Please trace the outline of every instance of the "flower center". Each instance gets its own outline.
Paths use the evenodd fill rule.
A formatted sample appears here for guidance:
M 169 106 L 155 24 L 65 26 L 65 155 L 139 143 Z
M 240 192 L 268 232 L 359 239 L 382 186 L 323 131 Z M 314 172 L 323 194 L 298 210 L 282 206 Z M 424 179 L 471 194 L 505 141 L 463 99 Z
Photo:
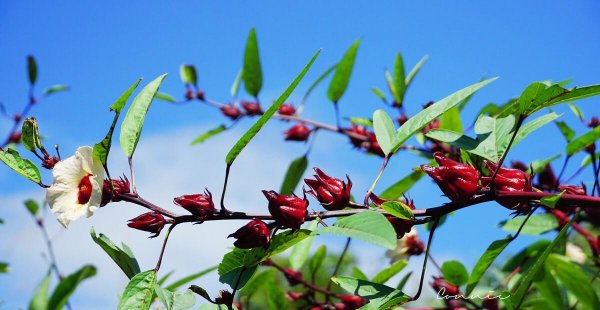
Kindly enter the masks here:
M 85 204 L 89 202 L 92 192 L 92 185 L 90 179 L 91 174 L 89 174 L 84 177 L 81 180 L 78 186 L 78 203 L 81 204 Z

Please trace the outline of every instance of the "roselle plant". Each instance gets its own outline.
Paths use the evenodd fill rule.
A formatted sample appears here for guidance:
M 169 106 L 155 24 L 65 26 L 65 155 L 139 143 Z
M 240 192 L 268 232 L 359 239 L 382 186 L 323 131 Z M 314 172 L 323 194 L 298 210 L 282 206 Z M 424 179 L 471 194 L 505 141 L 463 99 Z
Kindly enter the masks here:
M 198 298 L 205 300 L 203 308 L 252 309 L 371 309 L 410 308 L 429 285 L 441 300 L 432 301 L 432 307 L 450 309 L 600 309 L 599 288 L 594 282 L 600 271 L 600 242 L 598 231 L 600 210 L 599 157 L 594 144 L 600 137 L 600 124 L 595 116 L 587 124 L 580 109 L 571 102 L 600 94 L 600 85 L 567 88 L 568 81 L 556 83 L 545 81 L 532 83 L 518 96 L 501 105 L 491 104 L 483 107 L 470 128 L 463 128 L 463 110 L 477 91 L 493 82 L 496 78 L 482 80 L 457 91 L 440 100 L 422 105 L 405 101 L 405 94 L 428 58 L 424 58 L 408 71 L 400 54 L 396 56 L 392 72 L 384 72 L 390 97 L 377 88 L 371 89 L 387 108 L 376 110 L 371 117 L 342 117 L 345 92 L 349 84 L 361 41 L 354 42 L 337 63 L 321 74 L 297 103 L 286 102 L 319 56 L 319 49 L 273 104 L 261 101 L 262 73 L 256 33 L 253 29 L 248 36 L 241 69 L 234 82 L 229 102 L 216 101 L 199 85 L 195 66 L 181 65 L 180 76 L 185 88 L 181 100 L 159 91 L 167 73 L 147 83 L 125 107 L 142 82 L 139 78 L 109 108 L 115 114 L 106 136 L 92 146 L 82 146 L 72 155 L 48 152 L 44 147 L 53 137 L 42 139 L 36 119 L 27 114 L 43 97 L 68 88 L 55 85 L 38 98 L 34 90 L 37 73 L 36 61 L 29 56 L 30 100 L 22 113 L 9 116 L 14 124 L 0 150 L 0 161 L 44 189 L 50 210 L 64 227 L 84 216 L 89 217 L 119 201 L 140 206 L 140 216 L 121 221 L 151 238 L 163 236 L 155 266 L 140 266 L 127 245 L 118 246 L 105 235 L 91 231 L 92 240 L 106 252 L 130 280 L 120 296 L 117 309 L 149 309 L 153 304 L 168 309 L 192 309 Z M 141 197 L 136 188 L 134 157 L 146 115 L 155 98 L 174 104 L 195 103 L 219 110 L 225 123 L 191 141 L 195 146 L 243 121 L 253 123 L 235 143 L 225 158 L 223 186 L 220 197 L 212 194 L 217 188 L 173 197 L 174 206 L 161 207 Z M 265 189 L 255 195 L 264 196 L 264 213 L 250 214 L 228 202 L 228 179 L 236 170 L 236 159 L 271 118 L 290 124 L 282 139 L 291 143 L 306 143 L 307 152 L 291 162 L 280 189 Z M 460 221 L 460 209 L 490 202 L 511 211 L 512 218 L 498 220 L 511 235 L 492 242 L 470 271 L 459 261 L 436 262 L 430 254 L 436 229 L 447 220 Z M 178 226 L 197 224 L 226 220 L 239 221 L 240 227 L 222 240 L 231 243 L 233 249 L 214 267 L 169 284 L 160 267 L 167 244 Z M 331 131 L 349 142 L 348 150 L 381 157 L 381 167 L 369 188 L 353 188 L 351 175 L 329 175 L 327 167 L 314 167 L 315 174 L 302 180 L 309 166 L 310 151 L 319 131 Z M 69 306 L 68 299 L 80 282 L 96 274 L 93 266 L 87 265 L 73 275 L 61 275 L 48 238 L 52 268 L 32 298 L 30 309 L 59 309 Z M 507 163 L 508 152 L 538 128 L 554 122 L 566 140 L 566 146 L 558 156 L 526 163 L 517 159 Z M 354 265 L 349 248 L 354 238 L 387 248 L 391 264 L 371 278 Z M 307 100 L 317 86 L 328 81 L 327 98 L 334 105 L 335 125 L 302 117 Z M 422 158 L 422 165 L 404 168 L 406 176 L 382 191 L 377 184 L 398 152 L 413 152 Z M 410 188 L 425 176 L 432 180 L 429 192 L 447 196 L 447 202 L 439 206 L 425 206 L 409 198 Z M 540 235 L 553 231 L 551 242 L 541 238 L 504 262 L 497 260 L 507 246 L 521 234 Z M 126 173 L 112 171 L 107 161 L 116 131 L 131 170 Z M 579 135 L 551 109 L 557 104 L 567 104 L 589 129 Z M 346 244 L 341 254 L 328 254 L 325 245 L 311 252 L 312 240 L 323 234 L 338 235 Z M 207 293 L 200 277 L 216 269 L 227 290 Z M 411 256 L 423 256 L 420 274 L 406 273 L 398 283 L 391 283 L 403 270 Z M 575 153 L 588 154 L 574 175 L 564 175 Z M 44 225 L 34 201 L 25 204 L 44 232 Z M 42 180 L 39 166 L 52 171 L 52 182 Z M 19 143 L 35 157 L 35 162 L 17 152 Z M 50 275 L 55 274 L 59 281 L 53 293 L 49 295 Z M 424 224 L 429 234 L 422 239 L 414 227 Z M 425 277 L 430 260 L 436 268 L 434 278 Z M 237 100 L 242 84 L 249 98 Z M 552 143 L 561 144 L 561 137 L 548 137 Z M 418 285 L 406 285 L 411 277 Z

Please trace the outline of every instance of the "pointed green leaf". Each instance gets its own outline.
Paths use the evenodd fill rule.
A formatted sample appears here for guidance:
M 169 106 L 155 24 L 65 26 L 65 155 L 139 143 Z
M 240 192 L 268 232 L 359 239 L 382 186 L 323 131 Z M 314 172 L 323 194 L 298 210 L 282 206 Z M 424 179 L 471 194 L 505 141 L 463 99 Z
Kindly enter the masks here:
M 95 243 L 99 245 L 111 258 L 119 267 L 124 273 L 130 279 L 140 272 L 140 269 L 137 261 L 127 246 L 123 243 L 123 248 L 120 248 L 115 244 L 106 236 L 103 234 L 96 235 L 94 228 L 92 227 L 90 231 L 91 236 Z
M 390 266 L 380 271 L 375 275 L 371 281 L 374 283 L 383 284 L 400 272 L 407 266 L 408 262 L 404 260 L 400 260 L 395 262 Z
M 351 216 L 340 219 L 337 222 L 330 226 L 321 228 L 313 232 L 313 234 L 331 234 L 340 235 L 352 238 L 356 238 L 368 242 L 385 247 L 391 250 L 395 249 L 396 245 L 396 234 L 392 226 L 386 218 L 380 213 L 373 211 L 366 211 Z
M 39 206 L 37 202 L 35 200 L 29 199 L 24 202 L 25 206 L 30 213 L 34 216 L 36 216 L 39 210 Z
M 238 72 L 231 87 L 230 92 L 232 98 L 236 98 L 238 94 L 239 90 L 243 75 L 243 68 L 241 68 Z
M 218 266 L 214 266 L 209 268 L 208 268 L 196 273 L 189 275 L 178 280 L 165 287 L 166 290 L 170 291 L 174 291 L 180 287 L 188 283 L 198 279 L 214 271 L 218 268 Z
M 381 205 L 381 208 L 385 210 L 386 212 L 395 217 L 402 219 L 410 220 L 414 219 L 414 216 L 409 206 L 399 201 L 387 201 Z
M 396 91 L 396 97 L 395 97 L 397 105 L 402 106 L 406 87 L 406 81 L 404 63 L 401 54 L 397 53 L 394 64 L 393 79 L 394 84 L 394 88 Z
M 533 285 L 542 298 L 545 302 L 544 307 L 551 310 L 563 310 L 568 307 L 565 304 L 561 290 L 556 280 L 546 267 L 541 270 L 539 275 L 534 280 Z
M 308 164 L 308 159 L 306 155 L 304 155 L 295 159 L 291 162 L 286 173 L 284 180 L 279 193 L 285 195 L 291 195 L 301 181 L 303 175 L 307 168 Z
M 157 295 L 167 310 L 184 310 L 189 309 L 195 306 L 196 300 L 194 292 L 188 289 L 184 291 L 172 292 L 168 290 L 164 289 L 159 286 L 156 286 L 155 289 Z
M 337 65 L 338 64 L 334 64 L 334 65 L 330 67 L 317 78 L 310 86 L 302 98 L 301 102 L 305 102 L 314 89 L 329 75 L 336 69 Z
M 552 208 L 554 208 L 558 202 L 562 197 L 562 196 L 565 192 L 566 191 L 561 191 L 563 192 L 557 194 L 543 197 L 540 199 L 540 203 L 547 207 Z
M 252 96 L 257 97 L 262 87 L 262 72 L 257 39 L 255 29 L 252 27 L 248 36 L 244 53 L 243 64 L 243 80 L 246 91 Z
M 38 286 L 35 291 L 27 309 L 32 310 L 48 310 L 48 304 L 49 300 L 48 298 L 50 282 L 51 273 L 49 270 L 46 275 L 42 281 Z
M 50 298 L 48 305 L 48 309 L 62 309 L 65 305 L 70 297 L 74 292 L 80 283 L 86 279 L 95 276 L 97 271 L 95 267 L 90 265 L 86 265 L 74 273 L 66 277 L 62 280 L 60 282 L 54 290 Z
M 413 68 L 409 73 L 406 78 L 406 87 L 408 88 L 412 82 L 414 78 L 428 59 L 428 56 L 424 56 Z
M 333 103 L 337 103 L 343 95 L 346 90 L 350 80 L 354 65 L 358 48 L 360 43 L 360 39 L 355 41 L 351 47 L 345 53 L 340 61 L 337 65 L 334 75 L 331 80 L 328 90 L 327 96 Z
M 135 150 L 141 134 L 144 121 L 149 108 L 162 82 L 167 74 L 163 74 L 151 82 L 142 89 L 134 99 L 126 114 L 125 118 L 121 126 L 120 141 L 121 146 L 125 154 L 128 158 L 132 157 Z
M 583 150 L 592 144 L 597 140 L 600 139 L 600 126 L 598 126 L 593 129 L 569 142 L 566 147 L 567 156 L 571 156 Z
M 515 103 L 521 115 L 530 115 L 543 108 L 552 106 L 558 104 L 558 103 L 569 102 L 586 98 L 600 94 L 600 85 L 592 85 L 578 88 L 566 89 L 562 87 L 559 83 L 555 84 L 551 84 L 542 82 L 536 82 L 529 85 L 523 92 L 516 103 Z M 503 115 L 506 115 L 514 111 L 514 105 L 509 105 L 502 111 Z
M 460 113 L 458 106 L 455 106 L 447 111 L 441 115 L 439 128 L 453 131 L 457 132 L 461 132 L 463 131 L 461 118 Z
M 228 128 L 224 125 L 219 125 L 219 126 L 212 129 L 208 131 L 192 141 L 191 144 L 192 146 L 195 145 L 199 144 L 220 133 L 224 132 Z
M 384 93 L 379 89 L 375 87 L 372 87 L 371 89 L 373 93 L 385 103 L 386 101 L 387 103 L 387 99 Z
M 352 272 L 353 277 L 357 279 L 362 280 L 368 281 L 369 279 L 365 273 L 357 267 L 353 267 Z M 373 282 L 375 282 L 374 280 Z
M 28 67 L 28 76 L 30 84 L 33 85 L 36 83 L 37 79 L 38 72 L 37 65 L 35 58 L 31 55 L 27 57 Z
M 445 280 L 451 284 L 455 285 L 460 286 L 467 283 L 469 276 L 468 272 L 466 268 L 463 264 L 455 260 L 450 261 L 446 261 L 442 266 L 441 270 Z
M 585 117 L 582 111 L 579 107 L 574 104 L 569 102 L 569 104 L 568 102 L 569 107 L 575 116 L 577 116 L 582 122 L 585 121 Z
M 408 281 L 410 277 L 413 273 L 413 271 L 410 271 L 401 279 L 396 288 L 398 290 L 403 290 L 404 287 Z
M 152 299 L 154 292 L 154 288 L 156 281 L 156 274 L 154 270 L 149 270 L 136 274 L 129 282 L 121 295 L 120 301 L 118 305 L 118 310 L 148 310 L 152 303 Z
M 373 125 L 377 140 L 381 147 L 386 156 L 392 152 L 393 148 L 398 142 L 396 135 L 396 131 L 393 120 L 390 117 L 384 110 L 379 109 L 374 112 L 373 117 Z
M 9 148 L 5 151 L 0 148 L 0 161 L 4 162 L 5 164 L 19 174 L 32 181 L 38 184 L 41 184 L 41 175 L 39 170 L 35 164 L 29 160 L 21 158 L 18 152 L 11 148 Z
M 155 96 L 155 100 L 156 99 L 168 102 L 169 103 L 176 103 L 177 101 L 172 95 L 165 93 L 157 92 Z
M 309 269 L 311 272 L 311 274 L 315 274 L 319 269 L 321 267 L 324 260 L 327 254 L 327 249 L 325 245 L 321 245 L 314 254 L 311 258 L 310 262 L 309 263 Z
M 252 139 L 262 128 L 266 123 L 276 112 L 297 86 L 316 59 L 320 52 L 320 50 L 318 50 L 304 68 L 283 93 L 263 114 L 252 126 L 236 143 L 231 149 L 227 155 L 225 160 L 228 165 L 232 164 L 240 153 Z M 246 75 L 246 67 L 244 71 Z M 248 82 L 244 81 L 245 85 Z
M 562 121 L 556 121 L 555 123 L 567 141 L 568 142 L 569 142 L 575 137 L 576 133 L 569 125 Z
M 45 96 L 51 95 L 51 94 L 63 91 L 70 90 L 70 86 L 64 85 L 54 85 L 49 88 L 44 90 L 42 94 Z
M 530 216 L 526 223 L 521 230 L 521 234 L 528 235 L 539 235 L 552 230 L 558 228 L 558 223 L 554 215 L 550 214 L 541 214 L 539 215 L 534 215 Z M 502 223 L 502 229 L 508 231 L 512 232 L 516 232 L 522 224 L 526 217 L 527 216 L 520 216 L 509 220 Z
M 470 294 L 483 276 L 485 272 L 492 264 L 495 260 L 502 252 L 510 242 L 510 235 L 509 237 L 492 242 L 483 254 L 479 259 L 475 265 L 468 279 L 467 284 L 466 295 Z
M 190 65 L 182 64 L 180 67 L 180 77 L 183 83 L 190 85 L 197 86 L 197 74 L 196 69 L 194 65 Z
M 367 127 L 373 127 L 373 121 L 369 119 L 357 117 L 350 117 L 348 120 L 353 124 L 361 125 Z
M 537 118 L 527 123 L 520 128 L 514 140 L 513 145 L 515 145 L 522 141 L 523 139 L 536 130 L 549 123 L 557 119 L 563 115 L 552 112 Z
M 360 309 L 388 309 L 394 306 L 403 304 L 409 301 L 410 297 L 400 291 L 384 285 L 362 280 L 346 277 L 337 276 L 331 279 L 334 283 L 338 285 L 343 289 L 352 294 L 357 295 L 369 300 L 369 303 Z
M 21 133 L 21 141 L 24 147 L 28 150 L 32 152 L 36 152 L 39 147 L 40 149 L 41 145 L 37 120 L 33 117 L 29 117 L 31 118 L 27 118 L 23 121 Z
M 591 278 L 586 275 L 590 272 L 585 270 L 578 265 L 572 262 L 566 257 L 556 254 L 550 254 L 547 259 L 546 265 L 553 275 L 554 275 L 558 278 L 563 287 L 567 289 L 571 293 L 576 296 L 578 301 L 587 308 L 592 309 L 600 309 L 600 302 L 593 288 L 590 284 Z

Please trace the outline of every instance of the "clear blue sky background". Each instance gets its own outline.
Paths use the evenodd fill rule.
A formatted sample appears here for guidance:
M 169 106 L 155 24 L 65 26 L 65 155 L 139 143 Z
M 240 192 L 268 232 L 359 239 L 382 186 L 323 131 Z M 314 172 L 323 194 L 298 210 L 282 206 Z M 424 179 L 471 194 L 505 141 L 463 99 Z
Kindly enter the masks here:
M 402 1 L 284 1 L 210 3 L 195 1 L 141 1 L 134 4 L 120 1 L 0 1 L 0 99 L 10 111 L 19 111 L 27 99 L 26 55 L 35 54 L 39 64 L 39 89 L 58 83 L 70 85 L 73 90 L 51 97 L 32 111 L 40 122 L 44 134 L 52 143 L 59 142 L 65 155 L 72 154 L 78 145 L 92 145 L 104 135 L 112 116 L 107 110 L 112 101 L 138 77 L 152 78 L 162 73 L 170 73 L 161 90 L 180 97 L 184 91 L 177 74 L 180 63 L 194 63 L 198 69 L 200 85 L 211 99 L 229 101 L 229 88 L 241 65 L 243 46 L 250 27 L 257 29 L 264 74 L 262 101 L 267 104 L 284 89 L 316 49 L 323 48 L 323 52 L 292 99 L 298 99 L 312 80 L 336 61 L 355 39 L 363 38 L 349 89 L 340 103 L 343 116 L 368 116 L 382 104 L 368 89 L 373 86 L 385 88 L 383 69 L 392 66 L 395 53 L 401 51 L 409 68 L 426 54 L 429 60 L 411 87 L 406 102 L 409 113 L 415 114 L 426 101 L 438 99 L 485 76 L 502 77 L 475 96 L 463 114 L 469 122 L 480 107 L 490 102 L 502 102 L 518 94 L 530 82 L 547 79 L 558 80 L 573 78 L 575 86 L 600 83 L 600 3 L 593 1 L 506 1 L 477 5 L 470 1 L 436 1 L 427 3 Z M 187 143 L 197 134 L 224 121 L 216 111 L 196 104 L 175 107 L 158 101 L 152 108 L 144 128 L 142 139 L 166 133 L 174 139 L 185 137 L 176 149 L 153 145 L 157 153 L 143 155 L 162 167 L 178 165 L 168 159 L 175 154 L 189 153 L 199 157 L 211 152 L 213 162 L 198 160 L 189 170 L 199 179 L 221 179 L 221 174 L 210 176 L 203 174 L 207 166 L 220 166 L 227 148 L 249 123 L 245 121 L 236 132 L 223 134 L 224 143 L 190 148 Z M 29 195 L 40 197 L 39 191 L 4 168 L 0 168 L 0 216 L 8 222 L 1 230 L 0 261 L 9 255 L 15 274 L 0 276 L 0 299 L 9 299 L 6 310 L 26 305 L 29 292 L 44 272 L 43 260 L 31 270 L 16 263 L 23 258 L 9 253 L 29 240 L 15 237 L 16 226 L 34 230 L 32 222 L 15 222 L 27 219 L 24 209 L 11 203 Z M 460 212 L 449 220 L 437 236 L 434 253 L 460 258 L 471 264 L 491 241 L 506 234 L 494 226 L 509 213 L 496 205 L 486 205 Z M 356 179 L 355 194 L 360 196 L 376 173 L 381 160 L 349 151 L 348 142 L 332 134 L 322 134 L 316 145 L 311 164 L 322 166 L 340 175 L 347 173 Z M 527 161 L 544 158 L 561 152 L 563 140 L 555 126 L 549 125 L 517 147 L 510 155 Z M 305 146 L 283 142 L 278 133 L 286 127 L 273 123 L 269 128 L 277 134 L 262 134 L 255 144 L 280 156 L 284 165 L 303 151 Z M 393 161 L 381 182 L 382 189 L 405 175 L 422 160 L 404 153 Z M 327 101 L 324 87 L 320 87 L 309 101 L 306 116 L 333 123 L 331 104 Z M 445 200 L 427 179 L 410 192 L 418 207 L 434 206 Z M 81 308 L 112 308 L 121 287 L 114 287 L 108 296 L 97 297 L 92 305 L 80 297 L 72 301 Z M 144 173 L 154 182 L 177 182 L 178 175 Z M 598 113 L 597 98 L 580 103 L 587 116 Z M 21 290 L 8 290 L 11 276 L 29 277 Z M 272 169 L 264 167 L 258 170 L 273 180 L 271 186 L 277 187 L 282 175 L 269 175 L 286 168 Z M 96 263 L 93 259 L 74 257 L 65 269 L 70 271 L 87 262 Z M 84 243 L 92 242 L 85 234 L 91 225 L 102 225 L 93 219 L 80 224 Z M 558 108 L 566 121 L 577 122 L 568 109 Z M 533 238 L 524 237 L 509 249 L 513 252 Z M 124 225 L 124 219 L 114 212 L 111 219 L 118 225 Z M 264 159 L 249 158 L 248 163 L 260 166 Z M 0 134 L 8 129 L 8 121 L 0 121 Z M 253 188 L 253 199 L 261 201 L 259 188 Z M 583 132 L 583 125 L 573 125 L 579 132 Z M 247 186 L 253 187 L 253 180 L 245 180 Z M 121 151 L 115 147 L 115 156 L 121 156 Z M 145 241 L 150 248 L 159 244 Z M 40 237 L 33 232 L 32 240 Z

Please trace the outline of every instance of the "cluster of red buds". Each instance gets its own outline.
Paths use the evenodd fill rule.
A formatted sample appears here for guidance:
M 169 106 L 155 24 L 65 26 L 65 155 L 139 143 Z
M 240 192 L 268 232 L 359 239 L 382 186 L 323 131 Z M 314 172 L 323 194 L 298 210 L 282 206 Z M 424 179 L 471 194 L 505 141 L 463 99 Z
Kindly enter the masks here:
M 385 155 L 379 144 L 377 140 L 374 132 L 368 130 L 365 126 L 353 124 L 347 131 L 354 135 L 361 136 L 364 138 L 359 138 L 351 136 L 349 137 L 352 145 L 357 148 L 365 151 L 368 153 L 378 155 L 384 157 Z
M 348 176 L 346 174 L 347 183 L 339 179 L 331 177 L 318 168 L 314 168 L 316 174 L 314 175 L 315 179 L 306 179 L 304 180 L 310 189 L 309 193 L 317 199 L 325 209 L 329 211 L 336 210 L 340 210 L 348 206 L 350 202 L 352 183 Z
M 201 101 L 205 101 L 205 93 L 201 90 L 196 90 L 196 93 L 188 84 L 188 87 L 186 91 L 184 97 L 185 95 L 186 100 L 191 101 L 189 100 L 197 99 Z
M 294 106 L 292 104 L 288 103 L 284 103 L 279 107 L 278 112 L 281 115 L 292 116 L 296 114 L 296 110 Z

